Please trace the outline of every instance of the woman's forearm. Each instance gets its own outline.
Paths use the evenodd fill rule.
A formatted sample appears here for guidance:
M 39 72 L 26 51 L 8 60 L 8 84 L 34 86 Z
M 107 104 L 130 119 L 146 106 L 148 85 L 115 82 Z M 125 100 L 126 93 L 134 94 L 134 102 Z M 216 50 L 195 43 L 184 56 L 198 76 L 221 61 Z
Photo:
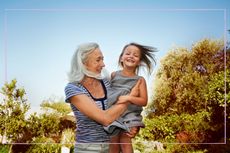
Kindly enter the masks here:
M 90 98 L 85 95 L 78 95 L 70 98 L 71 103 L 80 111 L 85 115 L 99 123 L 105 126 L 109 125 L 110 124 L 114 121 L 127 109 L 128 103 L 129 102 L 123 103 L 118 103 L 109 108 L 110 109 L 104 110 L 100 109 Z
M 102 124 L 105 126 L 107 126 L 120 117 L 121 115 L 127 108 L 128 103 L 123 103 L 121 104 L 116 104 L 112 106 L 104 112 L 104 114 L 103 119 L 104 117 L 104 122 Z

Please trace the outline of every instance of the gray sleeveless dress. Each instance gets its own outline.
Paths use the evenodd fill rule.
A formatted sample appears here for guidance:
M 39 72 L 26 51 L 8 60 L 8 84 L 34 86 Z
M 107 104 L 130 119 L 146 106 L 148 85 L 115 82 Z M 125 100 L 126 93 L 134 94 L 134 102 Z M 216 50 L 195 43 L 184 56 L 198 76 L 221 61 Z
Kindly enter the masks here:
M 120 131 L 121 133 L 121 130 L 129 131 L 129 128 L 132 127 L 144 127 L 144 123 L 142 122 L 142 118 L 141 113 L 143 109 L 142 110 L 142 106 L 138 106 L 134 104 L 130 103 L 132 104 L 129 104 L 127 109 L 121 116 L 121 117 L 108 126 L 104 127 L 105 131 L 110 135 L 113 136 L 119 134 Z M 108 89 L 108 108 L 114 104 L 115 104 L 118 99 L 119 96 L 129 94 L 131 90 L 137 82 L 141 77 L 136 75 L 137 76 L 129 77 L 123 76 L 121 73 L 121 71 L 116 71 L 115 74 L 114 78 L 111 81 L 111 85 Z

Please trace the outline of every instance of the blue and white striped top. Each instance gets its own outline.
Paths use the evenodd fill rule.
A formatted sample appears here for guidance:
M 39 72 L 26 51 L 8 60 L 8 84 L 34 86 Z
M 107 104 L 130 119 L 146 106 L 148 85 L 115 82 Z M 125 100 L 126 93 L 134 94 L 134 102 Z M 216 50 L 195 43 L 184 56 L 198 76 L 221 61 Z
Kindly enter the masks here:
M 68 83 L 66 87 L 65 88 L 65 93 L 66 97 L 65 101 L 70 104 L 76 118 L 77 122 L 76 127 L 77 125 L 76 134 L 76 142 L 81 143 L 93 143 L 108 142 L 109 138 L 108 134 L 104 131 L 104 129 L 102 125 L 89 118 L 80 112 L 74 105 L 70 103 L 69 98 L 76 95 L 84 94 L 93 99 L 99 108 L 103 109 L 107 108 L 107 90 L 110 84 L 108 80 L 103 79 L 101 82 L 105 95 L 105 97 L 101 98 L 94 98 L 84 86 L 78 83 Z

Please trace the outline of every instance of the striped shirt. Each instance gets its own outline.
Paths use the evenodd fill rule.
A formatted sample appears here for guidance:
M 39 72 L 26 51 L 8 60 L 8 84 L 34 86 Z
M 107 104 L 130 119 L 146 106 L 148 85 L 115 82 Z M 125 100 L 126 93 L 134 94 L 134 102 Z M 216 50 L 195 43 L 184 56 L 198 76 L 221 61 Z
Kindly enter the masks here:
M 70 103 L 69 99 L 73 96 L 84 94 L 95 101 L 96 104 L 99 108 L 104 109 L 107 107 L 107 90 L 110 84 L 108 80 L 103 79 L 101 82 L 105 95 L 105 97 L 101 98 L 94 98 L 84 86 L 78 83 L 68 83 L 66 87 L 65 88 L 65 93 L 66 97 L 65 101 L 70 104 L 76 118 L 77 122 L 76 127 L 77 127 L 76 132 L 76 142 L 83 143 L 92 143 L 107 142 L 109 141 L 109 137 L 107 133 L 104 130 L 102 125 L 89 118 L 79 111 L 74 105 Z

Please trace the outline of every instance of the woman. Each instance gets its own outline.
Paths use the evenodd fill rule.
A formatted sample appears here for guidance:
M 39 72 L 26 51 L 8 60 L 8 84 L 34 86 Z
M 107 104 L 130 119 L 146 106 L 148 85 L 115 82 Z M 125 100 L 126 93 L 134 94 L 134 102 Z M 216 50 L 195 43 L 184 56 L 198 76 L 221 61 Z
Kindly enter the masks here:
M 88 43 L 80 45 L 73 56 L 71 64 L 71 70 L 68 76 L 69 78 L 69 82 L 65 88 L 66 102 L 69 102 L 77 120 L 76 138 L 76 142 L 75 146 L 74 151 L 80 153 L 84 153 L 88 152 L 93 153 L 103 152 L 107 153 L 109 150 L 109 138 L 108 134 L 104 131 L 103 126 L 107 126 L 119 117 L 127 108 L 129 102 L 118 98 L 117 103 L 110 108 L 106 110 L 107 106 L 107 89 L 109 86 L 109 81 L 103 78 L 101 74 L 103 67 L 105 66 L 103 60 L 104 58 L 98 44 L 94 43 Z M 132 138 L 138 132 L 134 130 L 127 134 Z M 138 82 L 133 89 L 138 88 L 139 84 Z M 136 93 L 136 90 L 133 90 L 133 93 Z

